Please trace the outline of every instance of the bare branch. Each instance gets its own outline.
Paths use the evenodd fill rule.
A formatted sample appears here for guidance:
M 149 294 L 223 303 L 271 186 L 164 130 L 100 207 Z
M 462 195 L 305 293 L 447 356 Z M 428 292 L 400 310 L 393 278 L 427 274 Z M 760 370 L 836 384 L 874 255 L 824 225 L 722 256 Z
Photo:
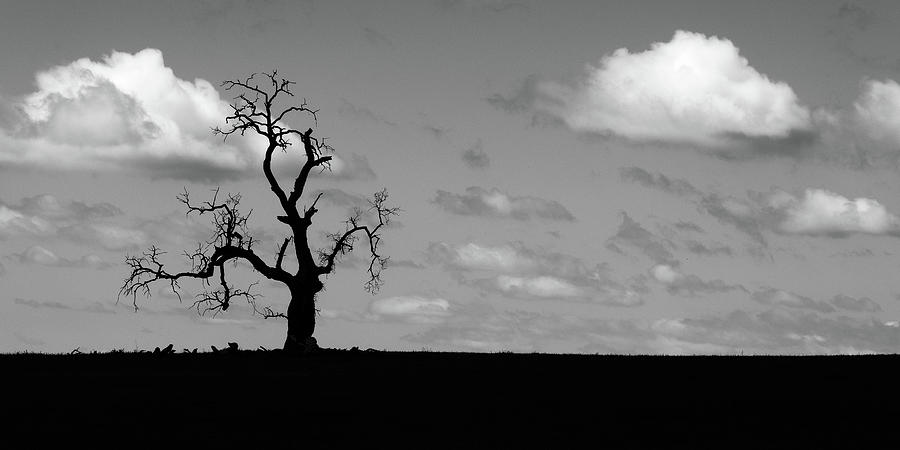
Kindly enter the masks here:
M 251 249 L 255 241 L 250 234 L 247 224 L 251 212 L 244 214 L 240 212 L 240 195 L 229 194 L 224 202 L 217 202 L 219 190 L 215 189 L 212 200 L 198 204 L 193 204 L 187 191 L 178 196 L 178 200 L 186 206 L 187 214 L 196 213 L 200 215 L 211 213 L 211 222 L 214 229 L 211 237 L 205 242 L 199 243 L 193 252 L 183 252 L 190 265 L 189 270 L 174 273 L 167 271 L 161 258 L 165 253 L 153 245 L 139 256 L 126 256 L 126 264 L 132 269 L 119 291 L 119 296 L 132 296 L 133 304 L 137 310 L 136 298 L 139 293 L 150 298 L 150 285 L 159 280 L 166 280 L 181 299 L 178 281 L 184 278 L 207 279 L 213 276 L 216 267 L 220 267 L 220 276 L 225 277 L 221 269 L 227 261 L 242 259 L 250 263 L 255 270 L 268 278 L 286 283 L 291 282 L 291 275 L 279 267 L 270 267 Z M 223 281 L 223 285 L 227 293 L 227 285 Z
M 264 319 L 275 318 L 279 318 L 288 319 L 288 317 L 285 313 L 276 312 L 269 307 L 265 307 L 260 313 Z
M 377 292 L 383 284 L 381 275 L 389 258 L 378 253 L 381 240 L 380 229 L 390 223 L 391 218 L 399 214 L 400 208 L 386 206 L 388 195 L 386 189 L 374 194 L 373 199 L 369 201 L 370 207 L 367 212 L 375 211 L 378 222 L 373 226 L 362 224 L 363 211 L 358 209 L 354 213 L 345 223 L 347 227 L 343 233 L 333 233 L 329 235 L 333 242 L 331 250 L 327 251 L 323 249 L 318 252 L 321 266 L 317 268 L 320 274 L 327 274 L 333 271 L 337 259 L 353 251 L 355 245 L 358 239 L 357 232 L 364 232 L 369 244 L 370 262 L 368 267 L 369 279 L 365 284 L 366 290 L 373 294 Z
M 220 312 L 228 310 L 232 299 L 242 297 L 249 303 L 254 310 L 256 309 L 256 300 L 262 295 L 252 293 L 251 289 L 258 285 L 258 282 L 252 283 L 246 290 L 236 289 L 230 286 L 226 281 L 224 267 L 219 268 L 221 289 L 210 291 L 209 290 L 197 295 L 193 307 L 201 316 L 212 311 L 213 317 L 217 316 Z

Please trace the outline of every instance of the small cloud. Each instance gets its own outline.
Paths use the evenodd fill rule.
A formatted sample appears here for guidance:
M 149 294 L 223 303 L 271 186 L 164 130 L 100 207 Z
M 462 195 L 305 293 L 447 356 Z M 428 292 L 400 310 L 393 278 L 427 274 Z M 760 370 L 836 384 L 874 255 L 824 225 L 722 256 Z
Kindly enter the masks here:
M 712 244 L 708 245 L 695 240 L 685 240 L 686 249 L 692 253 L 705 256 L 733 256 L 734 254 L 733 250 L 729 247 L 724 245 L 718 245 Z
M 22 252 L 10 256 L 22 264 L 34 264 L 53 267 L 87 268 L 104 269 L 114 266 L 104 261 L 98 256 L 93 254 L 83 256 L 78 259 L 72 259 L 60 257 L 53 252 L 41 246 L 36 245 L 28 248 Z
M 551 276 L 523 277 L 501 275 L 496 278 L 496 285 L 502 291 L 508 293 L 522 293 L 530 296 L 542 298 L 556 298 L 577 297 L 583 295 L 582 290 L 567 281 Z
M 768 246 L 767 241 L 762 232 L 766 228 L 770 226 L 766 221 L 757 205 L 750 202 L 732 197 L 723 197 L 717 194 L 706 194 L 698 202 L 698 209 L 714 217 L 722 223 L 731 225 L 743 232 L 763 247 Z
M 444 9 L 449 10 L 459 9 L 474 12 L 487 12 L 498 13 L 515 10 L 526 9 L 529 7 L 529 1 L 525 0 L 438 0 L 438 5 Z
M 14 254 L 20 263 L 31 264 L 36 264 L 50 266 L 58 265 L 61 263 L 61 259 L 52 252 L 40 246 L 31 246 L 23 252 L 19 254 Z
M 428 249 L 429 259 L 433 262 L 441 263 L 457 270 L 483 270 L 507 273 L 532 270 L 539 264 L 519 246 L 508 245 L 492 247 L 471 243 L 455 247 L 445 243 L 432 243 Z
M 337 188 L 329 188 L 312 191 L 308 197 L 313 200 L 321 194 L 322 196 L 320 200 L 322 203 L 336 205 L 334 206 L 355 207 L 368 207 L 368 199 L 360 195 L 347 192 Z
M 461 155 L 462 159 L 466 166 L 472 169 L 484 169 L 490 166 L 490 159 L 483 149 L 481 141 L 480 140 L 473 145 L 473 146 L 466 150 Z
M 471 243 L 456 246 L 444 243 L 432 243 L 427 251 L 429 262 L 443 265 L 460 283 L 478 287 L 485 291 L 497 293 L 508 297 L 533 300 L 550 299 L 588 301 L 604 305 L 633 307 L 643 304 L 639 286 L 620 283 L 609 276 L 605 266 L 588 267 L 581 259 L 569 255 L 538 249 L 532 249 L 519 242 L 498 246 L 489 246 Z
M 893 80 L 887 79 L 883 81 L 875 80 L 865 80 L 862 84 L 862 91 L 859 97 L 853 105 L 853 119 L 857 127 L 870 139 L 886 144 L 893 151 L 900 143 L 900 103 L 900 84 Z
M 675 259 L 673 254 L 669 248 L 671 243 L 656 236 L 645 228 L 626 213 L 622 211 L 622 221 L 617 230 L 616 234 L 607 240 L 607 248 L 622 253 L 621 245 L 626 245 L 639 250 L 643 254 L 658 263 L 668 263 L 675 264 Z
M 679 221 L 672 225 L 678 230 L 691 232 L 698 233 L 704 233 L 703 228 L 696 224 L 692 222 L 684 221 Z
M 868 297 L 861 297 L 857 298 L 848 296 L 843 294 L 838 294 L 831 299 L 831 304 L 837 307 L 848 311 L 873 313 L 882 311 L 881 306 L 876 302 Z
M 374 300 L 369 307 L 370 312 L 382 318 L 389 320 L 428 324 L 439 323 L 451 315 L 450 303 L 446 300 L 441 298 L 429 298 L 418 296 L 398 296 Z
M 753 68 L 730 40 L 687 31 L 678 30 L 669 42 L 654 43 L 649 50 L 633 53 L 623 47 L 603 57 L 597 66 L 589 66 L 584 81 L 574 86 L 551 82 L 539 83 L 537 108 L 562 118 L 572 130 L 615 135 L 641 142 L 672 142 L 714 147 L 728 146 L 737 137 L 787 139 L 793 132 L 811 129 L 811 118 L 809 109 L 799 104 L 795 93 L 786 83 L 773 81 Z
M 791 308 L 812 310 L 822 313 L 830 313 L 835 311 L 834 307 L 827 302 L 814 300 L 810 298 L 786 291 L 769 287 L 765 287 L 756 291 L 751 294 L 751 299 L 762 304 Z
M 390 258 L 386 266 L 392 268 L 397 267 L 397 268 L 420 269 L 424 269 L 425 265 L 421 263 L 412 260 L 406 259 L 396 259 Z
M 332 166 L 331 171 L 325 172 L 325 176 L 340 180 L 375 180 L 377 177 L 366 156 L 355 154 L 350 154 L 348 159 L 343 159 L 337 158 L 332 160 Z
M 671 294 L 685 294 L 691 296 L 695 296 L 700 294 L 721 293 L 736 290 L 746 291 L 745 287 L 738 285 L 734 285 L 726 283 L 721 280 L 704 280 L 695 275 L 684 274 L 675 267 L 665 264 L 660 264 L 653 267 L 650 272 L 654 279 L 665 286 L 667 292 Z
M 437 140 L 441 140 L 446 137 L 450 130 L 449 128 L 445 128 L 438 126 L 430 124 L 425 124 L 420 126 L 420 129 L 430 135 Z
M 448 212 L 459 215 L 504 218 L 510 218 L 518 220 L 529 220 L 534 217 L 552 220 L 573 221 L 574 217 L 563 205 L 556 201 L 527 196 L 518 197 L 507 194 L 495 188 L 488 190 L 478 187 L 469 187 L 464 194 L 456 194 L 438 189 L 436 197 L 431 201 Z
M 68 305 L 54 301 L 41 301 L 30 299 L 16 298 L 12 301 L 15 304 L 32 308 L 37 309 L 43 309 L 45 308 L 61 310 L 70 310 L 75 309 Z
M 501 94 L 493 94 L 484 99 L 488 104 L 499 110 L 509 113 L 522 113 L 531 111 L 535 103 L 538 83 L 538 79 L 536 75 L 530 75 L 524 79 L 516 90 L 511 94 L 505 96 Z
M 851 234 L 859 233 L 881 235 L 885 234 L 900 236 L 900 218 L 888 212 L 885 207 L 875 200 L 861 197 L 852 200 L 829 191 L 821 189 L 807 189 L 801 199 L 782 191 L 776 192 L 768 197 L 768 206 L 779 212 L 783 217 L 778 226 L 778 230 L 787 234 L 823 235 L 834 237 L 845 237 Z
M 673 194 L 678 195 L 692 196 L 700 193 L 691 183 L 684 180 L 678 179 L 672 179 L 660 173 L 653 174 L 641 168 L 632 166 L 630 167 L 624 167 L 620 169 L 620 176 L 622 180 L 638 183 L 646 187 L 657 189 Z
M 359 121 L 367 121 L 379 124 L 387 125 L 391 127 L 397 127 L 396 123 L 371 110 L 371 109 L 355 105 L 347 100 L 342 98 L 338 109 L 338 113 L 340 116 Z

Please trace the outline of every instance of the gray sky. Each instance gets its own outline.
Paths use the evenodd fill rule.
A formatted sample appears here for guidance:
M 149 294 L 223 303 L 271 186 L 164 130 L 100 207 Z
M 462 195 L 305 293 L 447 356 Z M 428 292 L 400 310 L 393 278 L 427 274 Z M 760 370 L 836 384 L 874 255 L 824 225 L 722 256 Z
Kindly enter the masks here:
M 336 232 L 353 203 L 385 186 L 403 214 L 383 238 L 392 262 L 384 287 L 375 297 L 365 293 L 359 258 L 349 258 L 326 282 L 316 336 L 322 346 L 441 350 L 664 353 L 831 353 L 894 352 L 900 348 L 900 282 L 894 274 L 900 243 L 899 159 L 900 138 L 900 55 L 895 50 L 900 10 L 893 2 L 794 1 L 786 2 L 659 1 L 655 2 L 416 1 L 298 2 L 236 0 L 224 2 L 8 2 L 0 21 L 0 351 L 60 351 L 163 346 L 204 347 L 237 340 L 245 347 L 280 347 L 287 324 L 254 316 L 244 304 L 217 316 L 199 316 L 160 285 L 136 313 L 115 295 L 128 270 L 122 259 L 155 243 L 174 257 L 206 237 L 206 218 L 186 217 L 175 198 L 185 187 L 199 200 L 216 187 L 243 194 L 262 253 L 271 257 L 282 234 L 274 201 L 261 176 L 258 140 L 221 141 L 207 131 L 222 120 L 231 96 L 217 86 L 223 80 L 272 69 L 297 82 L 295 92 L 320 109 L 317 133 L 330 139 L 340 161 L 334 173 L 314 178 L 311 188 L 326 192 L 315 230 Z M 262 279 L 260 304 L 283 310 L 288 294 Z M 260 277 L 237 268 L 235 282 L 252 283 Z M 186 299 L 203 287 L 185 282 Z M 283 156 L 281 171 L 287 178 L 290 156 Z

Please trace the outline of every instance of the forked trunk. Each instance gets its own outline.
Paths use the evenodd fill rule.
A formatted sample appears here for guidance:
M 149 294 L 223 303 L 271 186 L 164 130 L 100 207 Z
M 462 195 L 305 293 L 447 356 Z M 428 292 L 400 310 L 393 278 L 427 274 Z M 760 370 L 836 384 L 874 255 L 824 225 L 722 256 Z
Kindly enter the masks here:
M 313 335 L 315 328 L 316 313 L 315 304 L 315 296 L 320 289 L 311 288 L 307 286 L 298 286 L 291 289 L 292 298 L 287 310 L 288 322 L 288 330 L 284 348 L 286 352 L 306 354 L 319 348 Z

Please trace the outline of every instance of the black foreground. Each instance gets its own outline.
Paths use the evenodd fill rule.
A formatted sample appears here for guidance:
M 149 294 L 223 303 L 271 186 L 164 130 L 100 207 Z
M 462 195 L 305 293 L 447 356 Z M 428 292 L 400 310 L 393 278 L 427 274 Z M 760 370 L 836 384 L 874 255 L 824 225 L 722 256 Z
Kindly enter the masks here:
M 35 447 L 52 441 L 69 443 L 212 448 L 346 448 L 348 444 L 361 448 L 678 448 L 900 448 L 900 396 L 898 392 L 899 356 L 811 357 L 682 357 L 435 353 L 323 350 L 313 355 L 291 356 L 277 352 L 250 351 L 190 354 L 127 353 L 60 355 L 0 355 L 0 378 L 3 382 L 0 424 L 4 438 L 23 440 Z

